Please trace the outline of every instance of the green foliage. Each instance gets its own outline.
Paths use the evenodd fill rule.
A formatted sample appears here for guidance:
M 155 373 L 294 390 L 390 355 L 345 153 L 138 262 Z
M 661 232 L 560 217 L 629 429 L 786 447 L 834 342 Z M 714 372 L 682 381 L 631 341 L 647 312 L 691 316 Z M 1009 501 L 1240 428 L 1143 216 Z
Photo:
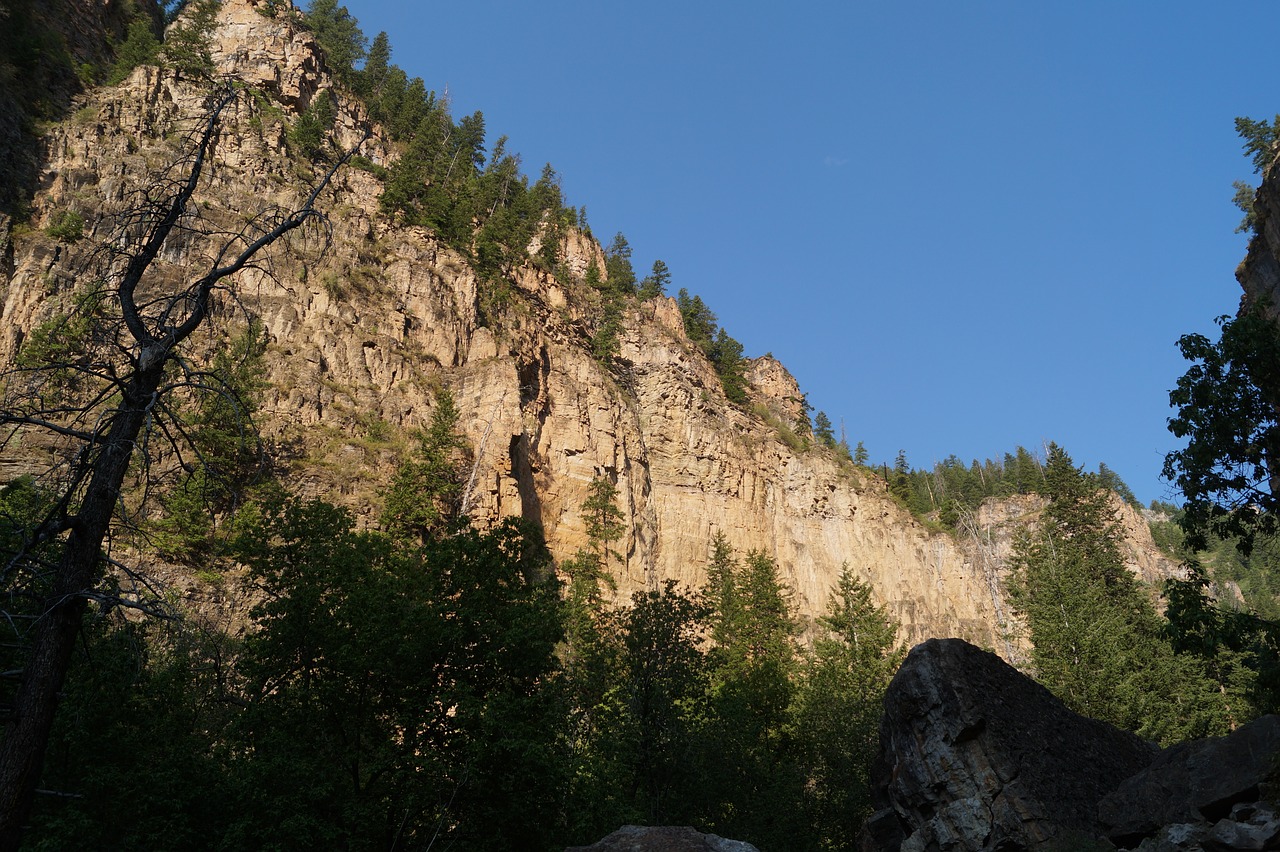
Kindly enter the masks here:
M 1235 128 L 1238 134 L 1244 141 L 1243 148 L 1245 155 L 1251 159 L 1255 173 L 1262 173 L 1274 158 L 1275 148 L 1280 130 L 1280 115 L 1277 115 L 1275 121 L 1270 123 L 1264 120 L 1260 121 L 1238 116 L 1235 120 Z
M 123 81 L 136 67 L 154 63 L 159 55 L 160 42 L 155 31 L 155 25 L 148 14 L 138 13 L 130 20 L 125 39 L 116 49 L 115 58 L 106 80 L 107 85 L 116 85 Z
M 831 449 L 835 449 L 837 445 L 831 422 L 827 414 L 823 411 L 819 411 L 816 416 L 814 421 L 813 432 L 815 438 L 824 446 Z
M 166 66 L 180 72 L 204 77 L 212 73 L 213 65 L 210 49 L 211 38 L 216 22 L 216 15 L 220 5 L 219 0 L 192 0 L 184 5 L 182 14 L 176 22 L 170 26 L 165 35 L 165 39 L 160 49 L 160 55 Z
M 1104 462 L 1100 462 L 1095 479 L 1097 486 L 1113 492 L 1127 504 L 1136 509 L 1141 509 L 1141 505 L 1132 491 L 1116 472 L 1110 469 Z
M 1234 191 L 1232 201 L 1243 213 L 1241 221 L 1235 229 L 1235 233 L 1254 233 L 1257 228 L 1257 212 L 1255 206 L 1256 188 L 1246 182 L 1237 180 L 1232 183 Z
M 1215 343 L 1199 334 L 1185 335 L 1178 342 L 1184 357 L 1193 363 L 1169 396 L 1178 413 L 1168 423 L 1174 436 L 1187 439 L 1187 447 L 1165 456 L 1164 477 L 1174 482 L 1185 498 L 1183 524 L 1191 548 L 1203 549 L 1210 535 L 1236 539 L 1246 555 L 1258 535 L 1270 535 L 1280 530 L 1276 522 L 1277 492 L 1274 481 L 1280 470 L 1280 330 L 1264 313 L 1261 306 L 1255 306 L 1233 319 L 1220 316 L 1221 338 Z
M 869 457 L 869 453 L 862 441 L 858 441 L 852 454 L 852 460 L 855 465 L 862 466 L 868 465 Z
M 35 176 L 28 173 L 26 162 L 7 162 L 8 158 L 27 160 L 37 120 L 61 118 L 79 85 L 75 68 L 64 38 L 50 20 L 51 16 L 44 0 L 5 0 L 0 7 L 0 91 L 5 95 L 6 132 L 0 133 L 0 202 L 12 213 L 19 212 L 28 199 L 29 190 L 26 181 Z
M 609 477 L 601 476 L 595 478 L 588 487 L 588 496 L 582 505 L 586 528 L 586 533 L 596 551 L 601 565 L 606 564 L 609 556 L 621 557 L 610 549 L 611 543 L 621 538 L 625 531 L 624 519 L 625 515 L 617 505 L 618 490 Z
M 1255 173 L 1261 174 L 1273 160 L 1280 127 L 1280 114 L 1273 122 L 1252 120 L 1246 117 L 1237 117 L 1234 122 L 1237 133 L 1244 142 L 1243 149 L 1246 156 L 1250 158 Z M 1256 190 L 1251 184 L 1238 180 L 1233 182 L 1233 203 L 1242 210 L 1244 215 L 1235 233 L 1254 233 L 1257 226 L 1257 213 L 1255 209 Z
M 812 777 L 805 802 L 824 849 L 853 849 L 862 823 L 871 813 L 870 788 L 871 761 L 877 747 L 884 692 L 906 653 L 897 643 L 895 626 L 886 612 L 872 601 L 869 587 L 855 577 L 845 565 L 819 625 L 822 631 L 807 654 L 795 704 L 794 725 Z
M 467 530 L 405 551 L 378 534 L 354 532 L 348 516 L 322 504 L 295 503 L 265 509 L 261 526 L 246 535 L 245 557 L 269 596 L 254 614 L 263 629 L 248 640 L 242 665 L 251 706 L 241 721 L 254 750 L 246 754 L 244 795 L 276 790 L 270 809 L 242 827 L 243 837 L 258 846 L 274 844 L 371 848 L 424 845 L 444 823 L 442 839 L 472 849 L 503 849 L 526 844 L 553 826 L 538 816 L 552 808 L 556 787 L 554 695 L 542 686 L 554 670 L 553 648 L 559 637 L 556 588 L 546 581 L 546 554 L 539 541 L 513 522 L 485 534 Z
M 191 393 L 184 419 L 189 456 L 185 459 L 185 474 L 171 487 L 160 492 L 158 502 L 161 514 L 150 522 L 147 528 L 152 546 L 171 559 L 193 562 L 213 555 L 218 518 L 234 510 L 242 502 L 246 491 L 254 487 L 262 462 L 262 449 L 253 420 L 268 384 L 263 380 L 266 333 L 260 321 L 254 320 L 216 352 L 210 371 L 189 374 L 186 384 Z
M 647 300 L 665 296 L 667 287 L 671 280 L 671 273 L 666 263 L 660 259 L 654 261 L 651 273 L 642 280 L 638 294 L 640 299 Z
M 701 349 L 711 362 L 720 376 L 723 391 L 730 401 L 739 404 L 745 404 L 748 400 L 746 392 L 745 364 L 742 345 L 722 328 L 717 326 L 716 316 L 698 296 L 691 297 L 683 287 L 677 295 L 677 301 L 688 338 Z
M 417 436 L 417 446 L 414 456 L 401 462 L 394 475 L 385 499 L 381 523 L 394 536 L 424 542 L 442 533 L 458 518 L 462 501 L 467 450 L 467 443 L 457 429 L 459 413 L 449 389 L 439 389 L 435 395 L 435 407 L 428 427 Z
M 289 133 L 289 141 L 306 159 L 316 159 L 322 151 L 324 143 L 333 126 L 335 111 L 331 93 L 326 90 L 319 93 L 299 116 Z
M 620 294 L 633 294 L 636 289 L 636 278 L 631 262 L 632 250 L 624 235 L 620 231 L 614 237 L 611 243 L 605 250 L 606 263 L 605 270 L 609 287 L 614 292 Z
M 38 542 L 36 538 L 40 525 L 57 510 L 57 495 L 38 485 L 33 476 L 25 475 L 13 479 L 0 487 L 0 561 L 9 566 L 14 555 L 25 549 L 44 564 L 56 562 L 61 550 L 61 542 L 57 540 Z M 47 572 L 20 572 L 10 570 L 2 593 L 5 610 L 10 616 L 0 623 L 0 672 L 14 672 L 24 669 L 27 654 L 26 635 L 32 621 L 45 611 L 45 602 L 50 592 Z M 17 682 L 15 678 L 0 678 L 0 703 L 8 705 Z
M 51 216 L 50 224 L 45 228 L 45 233 L 52 238 L 67 243 L 74 243 L 83 237 L 85 221 L 81 214 L 73 210 L 61 210 Z
M 746 392 L 747 384 L 745 373 L 746 364 L 743 354 L 743 345 L 731 337 L 722 326 L 717 332 L 714 340 L 708 351 L 708 356 L 720 377 L 723 392 L 729 401 L 742 405 L 749 400 Z
M 567 763 L 559 738 L 561 705 L 554 648 L 560 637 L 560 605 L 545 549 L 536 533 L 511 521 L 485 533 L 467 531 L 420 546 L 405 546 L 379 533 L 355 531 L 349 514 L 323 503 L 286 500 L 261 505 L 238 542 L 238 552 L 262 592 L 252 630 L 239 649 L 220 636 L 106 618 L 88 626 L 84 658 L 74 669 L 45 771 L 46 783 L 83 797 L 49 804 L 36 817 L 38 848 L 347 849 L 427 848 L 433 840 L 466 849 L 551 848 Z
M 26 393 L 32 396 L 39 394 L 46 404 L 55 405 L 65 404 L 84 389 L 86 371 L 93 361 L 96 338 L 101 334 L 103 321 L 108 307 L 108 299 L 100 281 L 74 294 L 72 307 L 65 313 L 59 313 L 37 325 L 21 344 L 15 359 L 15 365 L 19 370 L 27 372 L 33 380 Z
M 681 288 L 677 296 L 677 300 L 687 338 L 705 351 L 711 346 L 717 329 L 717 317 L 705 304 L 699 295 L 690 297 L 686 289 Z
M 762 848 L 811 848 L 813 831 L 805 819 L 803 804 L 807 773 L 789 720 L 796 693 L 797 654 L 794 639 L 797 629 L 789 593 L 779 580 L 776 562 L 761 552 L 752 552 L 739 562 L 722 537 L 716 537 L 705 595 L 710 605 L 712 638 L 709 707 L 700 757 L 703 809 L 719 834 L 747 840 Z
M 650 825 L 675 824 L 687 820 L 687 802 L 699 781 L 688 758 L 698 738 L 697 726 L 708 686 L 707 659 L 701 648 L 707 611 L 700 601 L 681 592 L 674 581 L 668 580 L 660 590 L 633 594 L 632 605 L 622 618 L 622 666 L 625 716 L 622 730 L 626 751 L 624 763 L 635 785 L 636 808 Z
M 1005 453 L 1001 459 L 973 460 L 967 465 L 954 455 L 928 469 L 911 469 L 906 462 L 905 453 L 900 453 L 892 470 L 885 465 L 882 470 L 892 493 L 917 516 L 924 519 L 937 518 L 944 526 L 955 529 L 988 498 L 1027 494 L 1045 494 L 1047 488 L 1042 460 L 1020 445 L 1013 453 Z M 1132 492 L 1120 477 L 1102 462 L 1096 474 L 1087 474 L 1094 487 L 1113 491 L 1132 506 L 1140 508 Z
M 335 0 L 312 0 L 307 7 L 304 20 L 314 33 L 317 41 L 324 52 L 330 71 L 341 80 L 350 83 L 358 76 L 355 65 L 366 54 L 367 40 L 360 28 L 357 19 L 350 14 L 346 7 L 341 5 Z
M 1121 535 L 1106 498 L 1094 479 L 1078 470 L 1064 451 L 1051 443 L 1045 470 L 1046 493 L 1050 500 L 1037 532 L 1016 541 L 1009 591 L 1015 607 L 1024 619 L 1034 648 L 1032 658 L 1037 679 L 1074 710 L 1166 743 L 1225 732 L 1231 720 L 1226 700 L 1199 660 L 1176 653 L 1163 636 L 1161 623 L 1151 603 L 1126 568 L 1118 545 Z
M 77 798 L 58 801 L 38 796 L 29 848 L 40 850 L 83 849 L 214 849 L 225 826 L 237 817 L 230 804 L 234 787 L 223 769 L 224 747 L 220 744 L 234 715 L 224 693 L 227 659 L 234 649 L 226 637 L 204 633 L 178 623 L 130 621 L 117 614 L 88 621 L 64 694 L 44 768 L 43 783 L 47 789 L 76 793 Z
M 1210 595 L 1210 580 L 1202 566 L 1192 560 L 1187 565 L 1187 578 L 1166 580 L 1164 591 L 1166 602 L 1166 635 L 1176 652 L 1201 658 L 1207 674 L 1226 698 L 1230 725 L 1234 727 L 1258 715 L 1275 711 L 1280 704 L 1280 624 L 1219 604 Z

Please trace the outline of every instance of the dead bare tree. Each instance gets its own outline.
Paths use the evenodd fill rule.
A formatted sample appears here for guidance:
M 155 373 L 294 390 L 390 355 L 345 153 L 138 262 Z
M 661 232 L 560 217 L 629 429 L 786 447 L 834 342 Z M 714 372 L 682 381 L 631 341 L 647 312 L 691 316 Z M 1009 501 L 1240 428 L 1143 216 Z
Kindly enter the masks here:
M 219 227 L 203 217 L 196 195 L 208 178 L 224 112 L 242 93 L 229 89 L 211 98 L 207 111 L 189 135 L 181 157 L 161 174 L 151 176 L 118 220 L 111 241 L 100 246 L 94 306 L 108 309 L 110 330 L 95 341 L 96 346 L 50 368 L 18 366 L 5 377 L 6 396 L 0 418 L 1 440 L 39 432 L 68 449 L 59 482 L 33 523 L 0 538 L 4 598 L 0 602 L 0 625 L 8 624 L 24 649 L 21 669 L 6 673 L 18 680 L 0 744 L 0 850 L 16 850 L 29 815 L 55 713 L 83 617 L 92 600 L 102 607 L 129 606 L 153 613 L 161 611 L 158 597 L 148 593 L 144 577 L 110 555 L 113 526 L 128 521 L 126 478 L 153 458 L 148 442 L 159 439 L 182 467 L 199 462 L 180 456 L 189 439 L 168 398 L 203 381 L 181 354 L 183 346 L 209 318 L 219 300 L 234 299 L 233 281 L 243 270 L 261 269 L 269 248 L 300 227 L 327 223 L 316 201 L 359 145 L 337 158 L 296 208 L 272 207 L 234 228 Z M 61 382 L 79 383 L 79 394 L 47 394 L 54 372 Z M 213 258 L 194 277 L 183 268 L 207 251 Z M 121 576 L 134 587 L 120 591 Z

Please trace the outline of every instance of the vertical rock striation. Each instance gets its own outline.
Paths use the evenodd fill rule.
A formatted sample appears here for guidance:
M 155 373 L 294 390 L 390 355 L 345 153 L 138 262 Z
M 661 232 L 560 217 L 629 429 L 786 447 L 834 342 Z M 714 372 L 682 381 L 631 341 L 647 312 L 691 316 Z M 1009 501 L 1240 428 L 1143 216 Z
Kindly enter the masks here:
M 621 598 L 671 577 L 693 587 L 703 583 L 712 537 L 722 533 L 739 553 L 758 549 L 776 559 L 803 615 L 821 614 L 843 565 L 868 583 L 910 640 L 956 635 L 1009 654 L 1009 617 L 1000 586 L 1000 560 L 921 524 L 889 496 L 881 480 L 785 433 L 799 413 L 800 392 L 793 378 L 771 357 L 752 362 L 752 407 L 729 404 L 711 365 L 686 337 L 674 299 L 628 303 L 618 357 L 606 366 L 591 356 L 590 339 L 599 318 L 598 297 L 569 276 L 558 278 L 531 265 L 512 271 L 508 300 L 498 309 L 462 254 L 423 228 L 399 225 L 379 213 L 380 183 L 370 171 L 344 169 L 323 202 L 332 219 L 332 240 L 324 249 L 303 243 L 249 280 L 242 297 L 269 332 L 267 396 L 259 422 L 295 489 L 346 504 L 370 522 L 377 514 L 379 491 L 403 447 L 378 435 L 418 427 L 429 421 L 434 387 L 452 389 L 477 460 L 466 499 L 472 517 L 483 525 L 516 514 L 540 523 L 556 556 L 565 558 L 587 542 L 580 507 L 592 478 L 606 475 L 617 484 L 628 530 L 613 564 Z M 338 143 L 353 145 L 369 122 L 362 106 L 336 89 L 311 35 L 289 13 L 267 18 L 248 0 L 224 0 L 212 46 L 219 73 L 249 86 L 224 123 L 210 180 L 214 201 L 203 214 L 232 221 L 268 201 L 295 198 L 305 183 L 305 170 L 287 152 L 287 127 L 320 90 L 335 92 Z M 173 152 L 172 136 L 200 112 L 202 90 L 159 69 L 143 67 L 118 87 L 92 92 L 72 119 L 49 132 L 32 224 L 41 228 L 57 210 L 72 206 L 87 213 L 90 240 L 106 237 L 110 211 Z M 64 305 L 77 280 L 72 256 L 35 232 L 14 240 L 0 279 L 0 362 L 10 362 L 27 332 Z M 604 261 L 599 244 L 571 231 L 559 252 L 571 273 Z M 390 143 L 376 134 L 361 152 L 375 164 L 393 160 Z M 226 325 L 204 343 L 212 351 L 233 331 Z M 0 460 L 10 474 L 26 463 L 9 455 Z

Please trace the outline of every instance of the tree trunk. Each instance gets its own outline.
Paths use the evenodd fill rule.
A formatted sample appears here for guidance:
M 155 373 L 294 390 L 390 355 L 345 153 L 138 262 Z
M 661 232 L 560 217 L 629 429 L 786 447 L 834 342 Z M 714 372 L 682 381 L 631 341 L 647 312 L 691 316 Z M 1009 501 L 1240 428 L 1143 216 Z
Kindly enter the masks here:
M 107 534 L 135 444 L 159 388 L 163 370 L 163 359 L 146 370 L 136 370 L 130 379 L 93 466 L 93 472 L 69 532 L 43 613 L 33 629 L 31 649 L 0 746 L 0 852 L 16 852 L 30 812 L 57 706 L 86 605 L 86 595 L 101 578 L 101 546 Z

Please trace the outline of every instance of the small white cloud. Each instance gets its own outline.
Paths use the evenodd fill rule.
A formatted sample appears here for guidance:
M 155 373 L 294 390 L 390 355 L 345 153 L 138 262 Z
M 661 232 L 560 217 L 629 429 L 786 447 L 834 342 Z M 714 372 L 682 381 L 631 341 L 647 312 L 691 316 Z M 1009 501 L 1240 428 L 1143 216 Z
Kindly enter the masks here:
M 831 156 L 826 156 L 823 161 L 824 166 L 837 168 L 845 165 L 850 161 L 846 158 L 839 158 Z

